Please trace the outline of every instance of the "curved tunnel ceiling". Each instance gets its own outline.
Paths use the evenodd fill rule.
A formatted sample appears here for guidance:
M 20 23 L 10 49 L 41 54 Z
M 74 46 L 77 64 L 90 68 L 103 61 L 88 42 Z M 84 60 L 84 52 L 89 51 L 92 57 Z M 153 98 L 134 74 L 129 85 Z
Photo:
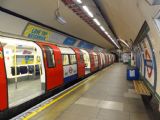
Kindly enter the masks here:
M 60 24 L 56 21 L 55 16 L 55 10 L 57 9 L 57 5 L 56 1 L 52 0 L 10 0 L 2 0 L 0 1 L 1 7 L 2 7 L 10 10 L 14 12 L 27 17 L 57 29 L 72 35 L 83 39 L 88 41 L 89 42 L 93 43 L 105 48 L 112 49 L 114 48 L 114 46 L 99 34 L 94 30 L 86 23 L 75 14 L 66 6 L 61 2 L 60 3 L 60 12 L 67 22 L 67 24 L 63 25 Z
M 139 8 L 139 0 L 97 0 L 96 2 L 98 3 L 104 15 L 108 17 L 110 20 L 115 31 L 119 38 L 120 38 L 129 42 L 130 42 L 130 38 L 131 40 L 135 40 L 136 36 L 137 36 L 140 29 L 145 20 Z
M 62 15 L 66 20 L 67 24 L 63 25 L 59 24 L 55 19 L 55 11 L 57 7 L 57 0 L 4 0 L 0 0 L 0 5 L 4 8 L 8 9 L 12 11 L 27 17 L 52 27 L 70 34 L 74 36 L 78 37 L 105 48 L 114 49 L 114 46 L 98 33 L 94 30 L 85 22 L 71 10 L 61 2 L 60 3 L 60 11 Z M 125 40 L 129 42 L 131 40 L 135 40 L 136 37 L 140 29 L 140 28 L 145 20 L 143 16 L 140 11 L 139 4 L 140 0 L 98 0 L 96 2 L 99 6 L 104 15 L 109 18 L 117 36 L 121 39 Z

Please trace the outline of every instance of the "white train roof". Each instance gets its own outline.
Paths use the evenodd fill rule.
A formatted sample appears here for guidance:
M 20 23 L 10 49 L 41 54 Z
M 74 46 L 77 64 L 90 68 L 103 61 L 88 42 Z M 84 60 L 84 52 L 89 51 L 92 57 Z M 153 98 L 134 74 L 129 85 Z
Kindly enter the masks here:
M 75 54 L 75 52 L 70 48 L 63 47 L 59 47 L 62 54 Z
M 84 53 L 89 54 L 86 50 L 82 49 L 79 49 Z

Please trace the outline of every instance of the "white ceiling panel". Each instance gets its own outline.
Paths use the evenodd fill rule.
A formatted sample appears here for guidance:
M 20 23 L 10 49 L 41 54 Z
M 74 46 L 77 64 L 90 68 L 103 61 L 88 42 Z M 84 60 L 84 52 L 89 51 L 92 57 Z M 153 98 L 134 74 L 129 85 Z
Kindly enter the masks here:
M 1 6 L 12 11 L 27 17 L 42 23 L 57 29 L 75 36 L 86 40 L 89 42 L 96 44 L 102 47 L 109 48 L 113 48 L 113 45 L 110 43 L 104 38 L 94 30 L 87 24 L 82 20 L 67 7 L 61 2 L 60 3 L 60 10 L 61 14 L 65 19 L 67 22 L 67 24 L 63 25 L 60 24 L 56 21 L 55 16 L 55 11 L 57 7 L 57 0 L 3 0 L 3 2 L 1 2 Z

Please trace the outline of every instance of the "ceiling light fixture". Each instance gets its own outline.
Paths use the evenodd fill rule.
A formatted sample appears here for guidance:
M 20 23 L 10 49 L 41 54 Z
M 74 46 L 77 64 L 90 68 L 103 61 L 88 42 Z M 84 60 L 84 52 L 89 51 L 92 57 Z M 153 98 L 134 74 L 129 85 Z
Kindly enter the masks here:
M 120 48 L 117 44 L 113 39 L 111 39 L 114 44 L 119 48 Z
M 82 1 L 80 0 L 76 0 L 77 3 L 82 4 Z
M 103 26 L 100 26 L 100 28 L 102 31 L 106 31 L 105 30 Z
M 83 5 L 85 6 L 82 6 L 82 7 L 91 18 L 93 18 L 94 17 L 92 13 L 87 6 Z
M 95 18 L 92 20 L 99 26 L 100 26 L 100 22 Z
M 106 31 L 105 32 L 105 33 L 108 37 L 109 33 Z
M 112 42 L 119 48 L 120 48 L 118 44 L 117 46 L 117 44 L 113 38 L 108 34 L 107 35 Z M 107 33 L 106 31 L 105 33 Z

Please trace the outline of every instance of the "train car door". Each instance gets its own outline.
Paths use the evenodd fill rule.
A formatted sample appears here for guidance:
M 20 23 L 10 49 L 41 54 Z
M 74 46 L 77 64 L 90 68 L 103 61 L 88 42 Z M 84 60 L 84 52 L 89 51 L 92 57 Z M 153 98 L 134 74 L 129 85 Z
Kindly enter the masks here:
M 37 42 L 37 43 L 41 48 L 43 50 L 44 60 L 46 75 L 46 89 L 49 90 L 50 90 L 63 84 L 64 80 L 63 82 L 63 72 L 62 59 L 60 49 L 56 46 L 52 44 L 47 43 Z
M 98 69 L 101 69 L 102 67 L 102 65 L 100 53 L 97 53 L 98 57 Z
M 83 54 L 84 61 L 85 65 L 85 75 L 89 74 L 91 71 L 91 66 L 90 57 L 88 51 L 81 49 L 80 50 Z
M 76 55 L 77 62 L 78 72 L 78 78 L 81 78 L 85 76 L 85 65 L 84 61 L 83 54 L 78 48 L 71 48 L 75 51 Z
M 5 110 L 6 109 L 8 104 L 7 101 L 7 81 L 5 67 L 4 62 L 3 49 L 1 43 L 0 44 L 0 64 L 1 68 L 0 75 L 0 90 L 1 88 L 0 93 L 0 111 Z
M 97 53 L 93 52 L 91 53 L 93 53 L 94 61 L 94 67 L 95 69 L 93 70 L 97 70 L 98 68 L 98 57 Z
M 95 70 L 94 57 L 93 53 L 91 51 L 89 54 L 90 58 L 91 70 L 91 72 L 94 72 Z

